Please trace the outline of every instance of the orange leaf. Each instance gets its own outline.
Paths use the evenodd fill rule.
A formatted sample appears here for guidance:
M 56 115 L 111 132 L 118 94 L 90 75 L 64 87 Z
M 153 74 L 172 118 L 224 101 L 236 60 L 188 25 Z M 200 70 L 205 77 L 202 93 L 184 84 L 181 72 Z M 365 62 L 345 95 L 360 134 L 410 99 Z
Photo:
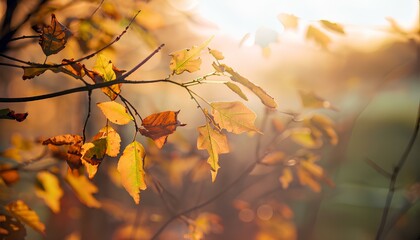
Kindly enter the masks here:
M 67 64 L 62 67 L 64 68 L 76 76 L 83 77 L 85 74 L 84 65 L 81 64 L 77 62 L 73 62 L 74 59 L 63 59 L 62 62 L 62 64 Z
M 58 53 L 64 48 L 68 38 L 71 36 L 71 33 L 65 26 L 58 22 L 54 14 L 51 14 L 51 25 L 43 27 L 41 33 L 40 40 L 39 38 L 39 43 L 45 55 L 47 56 Z
M 22 77 L 23 80 L 31 79 L 42 74 L 47 70 L 50 68 L 40 67 L 23 67 L 24 73 Z
M 281 184 L 283 189 L 287 189 L 289 185 L 292 181 L 293 180 L 293 176 L 290 168 L 284 168 L 282 172 L 282 174 L 279 178 L 279 180 Z
M 142 120 L 142 124 L 143 128 L 139 128 L 139 132 L 143 135 L 150 138 L 154 141 L 158 148 L 162 148 L 165 143 L 166 143 L 168 135 L 172 134 L 178 126 L 184 126 L 186 125 L 181 123 L 177 120 L 177 116 L 179 111 L 176 112 L 172 111 L 166 111 L 164 112 L 156 113 L 149 116 Z
M 65 179 L 72 188 L 74 192 L 80 201 L 87 206 L 97 208 L 101 207 L 101 203 L 92 195 L 97 192 L 98 192 L 98 188 L 91 182 L 86 177 L 85 175 L 75 176 L 69 172 L 66 177 L 66 179 Z
M 45 233 L 45 226 L 40 220 L 36 212 L 31 209 L 21 200 L 17 200 L 17 201 L 11 203 L 5 206 L 6 210 L 10 212 L 14 217 L 20 220 L 38 232 L 44 235 Z
M 69 145 L 69 147 L 67 151 L 67 158 L 66 160 L 71 169 L 76 169 L 80 168 L 82 164 L 80 159 L 81 155 L 81 149 L 83 141 L 83 139 L 80 135 L 76 135 L 66 134 L 65 135 L 61 135 L 47 139 L 42 142 L 43 145 L 48 145 L 50 144 L 55 146 L 68 145 Z

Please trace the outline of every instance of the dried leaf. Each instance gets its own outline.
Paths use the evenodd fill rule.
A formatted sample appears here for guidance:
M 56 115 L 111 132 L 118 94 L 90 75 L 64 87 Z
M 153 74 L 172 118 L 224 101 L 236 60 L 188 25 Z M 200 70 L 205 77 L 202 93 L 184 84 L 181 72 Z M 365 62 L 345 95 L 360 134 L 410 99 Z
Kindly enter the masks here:
M 311 25 L 307 28 L 306 37 L 309 40 L 314 40 L 317 44 L 321 46 L 322 48 L 327 49 L 329 44 L 331 43 L 331 39 L 323 32 L 315 27 Z
M 345 34 L 345 33 L 344 29 L 342 25 L 325 20 L 320 20 L 321 25 L 328 29 L 337 33 L 344 34 Z
M 260 87 L 251 82 L 247 79 L 236 72 L 231 68 L 225 65 L 221 65 L 226 69 L 224 70 L 230 74 L 231 74 L 231 80 L 239 83 L 251 90 L 256 96 L 260 98 L 261 102 L 266 106 L 270 108 L 275 108 L 278 106 L 277 105 L 273 98 L 270 96 Z
M 58 53 L 64 48 L 68 38 L 71 36 L 71 32 L 63 25 L 59 22 L 57 20 L 53 13 L 51 16 L 51 24 L 42 28 L 41 37 L 40 35 L 39 43 L 45 55 L 47 56 Z
M 127 145 L 123 152 L 123 153 L 118 162 L 118 172 L 121 174 L 122 184 L 126 190 L 132 197 L 135 203 L 139 205 L 140 199 L 140 190 L 145 190 L 147 187 L 145 181 L 144 161 L 145 155 L 145 151 L 143 146 L 139 142 L 135 141 L 128 145 Z
M 225 85 L 235 93 L 239 96 L 246 101 L 248 101 L 248 100 L 247 96 L 243 93 L 239 86 L 238 86 L 235 84 L 231 82 L 226 82 Z
M 83 143 L 83 139 L 80 135 L 76 135 L 66 134 L 65 135 L 61 135 L 47 139 L 42 142 L 43 145 L 48 145 L 50 144 L 55 146 L 68 145 L 69 145 L 68 149 L 67 150 L 67 158 L 66 160 L 68 164 L 72 169 L 76 169 L 80 168 L 82 164 L 80 159 L 81 155 L 81 148 Z
M 296 16 L 289 14 L 285 14 L 283 13 L 278 15 L 278 20 L 281 22 L 285 29 L 297 29 L 298 25 L 298 18 Z
M 17 201 L 11 203 L 5 206 L 6 210 L 10 212 L 13 216 L 32 228 L 43 235 L 45 235 L 45 226 L 40 220 L 36 212 L 35 212 L 31 209 L 21 200 L 17 200 Z
M 223 60 L 224 58 L 223 54 L 219 51 L 218 50 L 210 49 L 209 48 L 209 53 L 217 60 Z
M 166 111 L 164 112 L 156 113 L 146 117 L 142 122 L 143 128 L 138 129 L 141 134 L 152 139 L 154 141 L 158 148 L 162 148 L 165 143 L 166 143 L 168 135 L 172 134 L 178 126 L 184 126 L 186 125 L 181 123 L 177 120 L 177 116 L 180 111 L 174 112 L 176 111 Z
M 105 102 L 97 103 L 97 105 L 101 110 L 103 113 L 107 118 L 107 119 L 116 124 L 120 125 L 124 125 L 128 123 L 133 120 L 134 120 L 132 116 L 128 113 L 127 109 L 122 105 L 114 101 L 108 101 L 110 102 Z
M 49 70 L 49 68 L 41 67 L 23 67 L 24 73 L 22 77 L 23 80 L 31 79 L 42 74 L 47 70 Z
M 193 72 L 194 72 L 200 69 L 201 61 L 199 57 L 200 54 L 203 49 L 209 44 L 213 37 L 211 37 L 201 45 L 199 46 L 194 46 L 190 49 L 186 49 L 177 51 L 170 54 L 172 58 L 170 62 L 170 69 L 173 73 L 178 75 L 183 73 L 184 71 Z
M 215 130 L 207 123 L 207 124 L 198 128 L 199 135 L 197 141 L 197 149 L 201 150 L 205 150 L 209 153 L 209 157 L 207 161 L 211 168 L 212 181 L 214 182 L 216 178 L 218 170 L 220 167 L 218 163 L 219 159 L 219 154 L 228 153 L 229 149 L 227 138 L 225 135 Z
M 106 141 L 106 154 L 111 157 L 115 157 L 119 154 L 120 150 L 120 146 L 121 138 L 117 131 L 110 126 L 108 125 L 99 130 L 98 134 L 94 136 L 93 140 L 101 139 L 105 139 Z
M 15 120 L 19 122 L 21 122 L 25 120 L 28 115 L 28 113 L 14 113 L 16 112 L 7 108 L 5 109 L 0 109 L 0 119 L 6 119 Z
M 320 183 L 315 180 L 308 171 L 307 171 L 302 168 L 298 168 L 297 170 L 297 174 L 300 184 L 308 186 L 309 188 L 315 192 L 319 192 L 321 191 L 321 187 Z
M 92 79 L 96 82 L 94 83 L 112 81 L 116 79 L 118 75 L 121 76 L 121 74 L 126 71 L 117 69 L 112 63 L 110 59 L 108 58 L 103 54 L 98 54 L 93 70 L 101 76 L 101 78 L 95 77 L 95 75 Z M 120 89 L 122 85 L 120 82 L 120 84 L 116 84 L 109 87 L 100 88 L 111 100 L 115 100 L 118 95 L 121 91 L 121 89 Z
M 256 114 L 248 108 L 241 102 L 216 102 L 212 103 L 211 102 L 212 112 L 215 121 L 220 127 L 225 129 L 230 132 L 238 134 L 245 132 L 259 132 L 259 130 L 255 127 L 254 123 L 256 118 Z
M 37 179 L 40 183 L 42 187 L 36 187 L 35 192 L 38 197 L 43 199 L 48 207 L 55 213 L 61 212 L 60 211 L 60 200 L 63 195 L 63 192 L 59 183 L 59 181 L 57 177 L 53 174 L 46 171 L 42 171 L 37 174 Z
M 86 73 L 84 69 L 84 66 L 78 62 L 74 62 L 74 59 L 63 59 L 62 62 L 62 64 L 66 64 L 62 67 L 71 73 L 76 76 L 81 77 L 85 76 Z
M 76 176 L 72 175 L 74 174 L 68 173 L 65 179 L 71 187 L 78 198 L 82 203 L 89 207 L 97 208 L 101 208 L 101 204 L 93 195 L 93 194 L 98 192 L 98 188 L 90 181 L 86 177 L 85 175 Z

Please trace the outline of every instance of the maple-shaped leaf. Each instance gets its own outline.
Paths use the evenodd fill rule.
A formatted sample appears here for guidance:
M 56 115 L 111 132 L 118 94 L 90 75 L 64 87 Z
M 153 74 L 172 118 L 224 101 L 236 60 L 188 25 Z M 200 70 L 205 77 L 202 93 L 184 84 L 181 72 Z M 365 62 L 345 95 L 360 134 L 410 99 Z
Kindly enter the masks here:
M 59 181 L 57 177 L 53 174 L 46 171 L 42 171 L 37 174 L 37 179 L 39 182 L 41 186 L 37 186 L 35 190 L 35 192 L 38 197 L 43 199 L 46 204 L 54 213 L 58 213 L 60 210 L 60 200 L 63 195 L 63 192 L 59 183 Z
M 256 114 L 242 103 L 240 102 L 211 102 L 212 112 L 215 121 L 221 128 L 225 129 L 230 132 L 237 134 L 245 132 L 259 132 L 259 130 L 255 127 L 254 123 L 256 118 Z
M 220 216 L 216 215 L 216 214 L 204 212 L 205 213 L 200 213 L 199 215 L 194 221 L 189 224 L 189 233 L 184 235 L 185 240 L 186 239 L 195 240 L 200 240 L 204 239 L 204 235 L 206 234 L 213 233 L 219 233 L 223 230 L 223 226 L 221 224 L 221 220 Z
M 0 239 L 5 240 L 25 240 L 25 238 L 27 234 L 26 230 L 23 224 L 17 219 L 11 216 L 7 215 L 0 215 Z
M 45 235 L 45 226 L 40 220 L 36 212 L 29 208 L 28 205 L 21 200 L 17 200 L 17 201 L 10 203 L 5 206 L 6 210 L 12 214 L 13 216 L 43 235 Z
M 231 80 L 239 83 L 246 87 L 254 93 L 261 101 L 264 105 L 270 108 L 276 108 L 277 104 L 271 96 L 267 94 L 264 90 L 236 72 L 231 68 L 225 65 L 221 65 L 225 68 L 225 71 L 229 73 L 231 76 Z
M 5 109 L 0 109 L 0 119 L 6 119 L 15 120 L 19 122 L 21 122 L 25 120 L 28 115 L 28 113 L 14 113 L 16 112 L 7 108 Z
M 136 204 L 139 204 L 140 200 L 140 190 L 145 190 L 147 187 L 145 181 L 144 161 L 145 155 L 145 150 L 141 143 L 135 141 L 128 145 L 127 145 L 123 152 L 123 153 L 118 162 L 118 166 L 117 167 L 118 171 L 121 175 L 122 184 L 123 186 L 133 199 Z
M 120 125 L 124 125 L 135 119 L 128 113 L 128 110 L 122 105 L 114 101 L 107 101 L 109 102 L 105 102 L 97 103 L 97 105 L 101 110 L 108 120 L 114 123 Z
M 69 185 L 70 185 L 78 199 L 84 204 L 89 207 L 97 208 L 101 207 L 101 203 L 93 196 L 93 194 L 98 192 L 98 188 L 90 181 L 86 177 L 85 175 L 81 175 L 77 176 L 74 175 L 69 172 L 66 176 L 65 180 L 66 180 Z
M 299 93 L 303 107 L 308 108 L 321 108 L 330 109 L 336 111 L 338 111 L 339 110 L 335 107 L 328 101 L 320 97 L 314 93 L 315 92 L 309 91 L 299 90 Z
M 278 20 L 281 22 L 285 29 L 297 29 L 298 25 L 298 18 L 296 16 L 289 14 L 285 14 L 283 13 L 278 15 Z
M 154 141 L 158 148 L 162 148 L 165 143 L 166 143 L 168 135 L 172 134 L 178 126 L 184 126 L 186 125 L 181 123 L 177 120 L 177 116 L 180 111 L 166 111 L 164 112 L 156 113 L 149 116 L 143 119 L 142 124 L 142 128 L 138 129 L 141 134 L 152 139 Z
M 89 177 L 89 178 L 93 178 L 97 171 L 97 169 L 99 165 L 102 161 L 105 156 L 107 144 L 107 140 L 105 138 L 95 139 L 94 141 L 83 144 L 81 151 L 82 156 L 81 157 L 82 164 L 86 167 Z
M 320 20 L 321 25 L 328 29 L 337 33 L 344 34 L 345 34 L 345 32 L 343 26 L 337 23 L 335 23 L 325 20 Z
M 211 168 L 212 181 L 214 182 L 216 178 L 219 167 L 220 169 L 219 162 L 219 154 L 228 153 L 229 149 L 228 143 L 226 135 L 223 134 L 214 129 L 207 123 L 207 124 L 198 128 L 199 135 L 197 141 L 197 149 L 202 150 L 207 150 L 209 157 L 207 161 Z
M 209 44 L 213 37 L 209 38 L 209 39 L 199 46 L 195 46 L 191 47 L 193 48 L 180 50 L 172 53 L 169 55 L 172 57 L 169 66 L 173 74 L 177 74 L 177 75 L 181 74 L 185 71 L 192 72 L 194 72 L 200 69 L 201 64 L 201 60 L 199 56 L 202 50 Z
M 58 53 L 64 48 L 68 38 L 71 36 L 71 31 L 59 22 L 58 21 L 53 13 L 51 16 L 51 24 L 42 28 L 40 37 L 39 42 L 44 53 L 47 56 Z
M 81 148 L 83 143 L 83 139 L 84 138 L 79 135 L 63 134 L 65 135 L 61 135 L 53 137 L 43 141 L 42 144 L 44 145 L 48 145 L 50 144 L 55 146 L 68 145 L 69 145 L 68 149 L 67 150 L 67 156 L 66 160 L 71 169 L 76 169 L 80 168 L 82 164 L 80 159 L 81 155 Z
M 209 53 L 217 60 L 223 60 L 224 58 L 223 54 L 219 51 L 218 50 L 210 49 L 209 48 Z
M 311 25 L 307 28 L 306 37 L 309 40 L 314 40 L 317 44 L 321 46 L 322 48 L 327 49 L 329 44 L 331 43 L 331 41 L 330 37 L 323 32 L 317 28 Z
M 226 82 L 225 85 L 235 93 L 239 96 L 246 101 L 248 101 L 248 100 L 247 96 L 243 93 L 239 86 L 238 86 L 235 84 L 231 82 Z
M 108 125 L 99 130 L 98 134 L 95 135 L 93 139 L 95 140 L 100 139 L 105 139 L 106 141 L 106 154 L 111 157 L 115 157 L 119 154 L 120 150 L 120 146 L 121 138 L 117 131 L 110 126 Z

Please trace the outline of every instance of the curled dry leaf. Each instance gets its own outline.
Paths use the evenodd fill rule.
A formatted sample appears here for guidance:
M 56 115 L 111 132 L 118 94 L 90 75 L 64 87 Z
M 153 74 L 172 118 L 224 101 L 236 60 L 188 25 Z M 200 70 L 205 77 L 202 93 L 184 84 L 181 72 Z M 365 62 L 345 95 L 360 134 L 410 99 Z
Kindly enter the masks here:
M 127 124 L 131 121 L 134 120 L 132 116 L 128 113 L 127 109 L 122 105 L 114 101 L 108 101 L 110 102 L 105 102 L 97 103 L 97 105 L 101 110 L 108 120 L 114 123 L 119 125 L 123 125 Z
M 42 142 L 43 145 L 51 145 L 58 146 L 67 145 L 69 146 L 67 150 L 67 156 L 66 160 L 71 169 L 76 169 L 80 168 L 82 164 L 80 159 L 81 157 L 81 148 L 83 143 L 83 139 L 80 135 L 76 135 L 66 134 L 65 135 L 61 135 L 47 139 Z
M 223 54 L 219 51 L 218 50 L 210 49 L 209 47 L 209 53 L 217 60 L 223 60 L 224 58 Z
M 93 178 L 95 175 L 100 164 L 105 156 L 107 144 L 107 140 L 104 138 L 100 138 L 88 143 L 83 144 L 81 151 L 82 156 L 81 157 L 82 164 L 86 167 L 88 174 L 89 178 Z
M 120 146 L 121 138 L 117 131 L 110 126 L 106 125 L 108 126 L 106 126 L 99 130 L 98 134 L 95 135 L 93 139 L 95 140 L 102 139 L 106 139 L 106 154 L 111 157 L 115 157 L 119 154 L 120 150 Z
M 28 115 L 28 113 L 14 113 L 16 112 L 7 108 L 5 109 L 0 109 L 0 119 L 6 119 L 15 120 L 19 122 L 21 122 L 25 120 Z
M 179 111 L 166 111 L 164 112 L 156 113 L 146 117 L 142 122 L 142 128 L 138 129 L 141 134 L 152 139 L 154 141 L 158 148 L 162 148 L 165 143 L 166 143 L 168 135 L 172 134 L 178 126 L 185 126 L 185 124 L 180 123 L 177 118 Z
M 17 200 L 17 201 L 10 203 L 5 206 L 6 210 L 12 214 L 13 216 L 32 228 L 36 231 L 44 235 L 45 235 L 45 226 L 40 220 L 36 212 L 29 208 L 29 206 L 21 200 Z
M 42 74 L 46 71 L 50 69 L 49 68 L 41 67 L 23 67 L 24 73 L 22 77 L 23 80 L 31 79 Z
M 80 77 L 84 77 L 86 73 L 84 69 L 84 65 L 81 64 L 77 62 L 76 61 L 75 63 L 73 58 L 71 59 L 64 59 L 62 60 L 62 64 L 66 64 L 63 67 L 63 68 L 71 73 L 76 76 Z
M 59 22 L 58 21 L 53 13 L 51 16 L 51 24 L 42 28 L 40 37 L 39 42 L 44 53 L 47 56 L 58 53 L 64 48 L 68 38 L 71 36 L 71 31 Z

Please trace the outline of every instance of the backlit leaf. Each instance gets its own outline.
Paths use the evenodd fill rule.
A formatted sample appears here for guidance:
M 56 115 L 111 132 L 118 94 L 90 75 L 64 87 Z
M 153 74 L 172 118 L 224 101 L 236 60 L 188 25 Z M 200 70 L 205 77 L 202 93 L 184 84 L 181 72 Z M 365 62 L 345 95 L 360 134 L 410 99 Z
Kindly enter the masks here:
M 325 20 L 320 20 L 320 23 L 326 28 L 337 33 L 344 34 L 345 34 L 345 33 L 344 29 L 342 25 Z
M 282 13 L 283 14 L 279 14 L 278 17 L 279 21 L 281 22 L 285 29 L 297 29 L 298 25 L 298 18 L 295 16 L 290 14 L 286 14 Z
M 225 67 L 225 71 L 231 74 L 231 80 L 239 83 L 246 87 L 253 92 L 256 96 L 260 98 L 261 102 L 266 106 L 270 108 L 276 108 L 277 104 L 271 96 L 270 96 L 260 87 L 251 82 L 247 79 L 236 72 L 231 68 L 225 65 L 222 65 Z
M 200 240 L 204 239 L 204 235 L 210 233 L 219 233 L 223 230 L 223 226 L 221 224 L 221 219 L 218 215 L 210 213 L 204 212 L 205 213 L 200 213 L 200 214 L 189 226 L 189 233 L 184 236 L 185 239 L 196 240 Z
M 300 184 L 307 186 L 313 191 L 316 192 L 320 192 L 321 190 L 321 186 L 319 182 L 317 182 L 309 172 L 302 168 L 298 168 L 297 170 L 297 174 Z
M 319 137 L 318 132 L 312 130 L 314 130 L 315 129 L 305 128 L 294 128 L 289 130 L 290 136 L 291 139 L 295 142 L 303 146 L 304 147 L 311 148 L 313 149 L 321 147 L 323 143 L 321 139 Z
M 59 183 L 59 181 L 57 177 L 53 174 L 46 171 L 42 171 L 37 174 L 37 179 L 40 183 L 42 186 L 42 188 L 38 187 L 36 188 L 35 192 L 38 197 L 43 199 L 48 207 L 55 213 L 58 213 L 60 210 L 60 200 L 63 195 L 63 192 Z
M 128 145 L 127 145 L 123 152 L 123 153 L 118 162 L 118 171 L 121 175 L 122 185 L 131 196 L 136 204 L 139 204 L 140 200 L 140 190 L 145 190 L 147 187 L 145 181 L 145 173 L 143 164 L 145 156 L 145 151 L 143 146 L 139 142 L 135 141 Z
M 83 67 L 83 65 L 78 62 L 74 62 L 74 59 L 63 59 L 62 62 L 62 64 L 66 64 L 62 67 L 71 73 L 76 76 L 82 77 L 85 76 L 86 73 Z
M 213 37 L 211 37 L 201 45 L 199 46 L 194 46 L 190 49 L 186 49 L 177 51 L 170 54 L 172 58 L 170 62 L 170 69 L 173 73 L 174 74 L 178 74 L 178 75 L 186 71 L 191 72 L 189 73 L 194 72 L 200 69 L 201 61 L 199 57 L 200 54 L 203 49 L 209 44 Z
M 290 183 L 292 182 L 293 178 L 292 172 L 290 168 L 284 168 L 280 177 L 279 176 L 279 180 L 283 189 L 287 189 Z
M 101 110 L 108 120 L 116 124 L 120 125 L 124 125 L 128 123 L 133 120 L 133 118 L 128 112 L 126 108 L 122 105 L 114 101 L 108 101 L 110 102 L 105 102 L 97 103 L 97 105 Z
M 327 49 L 331 41 L 330 37 L 329 37 L 323 32 L 317 28 L 311 25 L 307 28 L 306 37 L 308 40 L 312 40 L 314 41 L 323 48 L 326 49 Z
M 218 50 L 210 49 L 209 48 L 209 53 L 217 60 L 223 60 L 224 58 L 223 54 L 219 51 Z
M 7 108 L 5 109 L 0 109 L 0 119 L 6 119 L 15 120 L 19 122 L 21 122 L 25 120 L 28 115 L 28 113 L 14 113 L 16 112 Z
M 142 128 L 138 129 L 141 134 L 152 139 L 154 141 L 158 148 L 162 148 L 165 143 L 166 143 L 168 135 L 172 134 L 178 126 L 184 126 L 186 125 L 181 123 L 177 120 L 177 116 L 180 111 L 174 112 L 176 111 L 166 111 L 164 112 L 156 113 L 149 116 L 143 119 L 142 124 Z
M 212 112 L 215 121 L 220 127 L 225 129 L 230 132 L 238 134 L 245 132 L 259 132 L 259 130 L 255 127 L 254 123 L 256 118 L 256 114 L 248 108 L 241 102 L 216 102 L 212 103 L 211 102 Z
M 93 196 L 93 194 L 98 192 L 98 188 L 90 181 L 86 177 L 85 175 L 76 176 L 70 173 L 68 173 L 65 178 L 68 183 L 71 187 L 79 200 L 84 204 L 89 207 L 97 208 L 101 207 L 101 203 Z
M 107 140 L 104 138 L 100 138 L 88 143 L 83 144 L 81 151 L 82 156 L 81 157 L 82 164 L 86 167 L 89 177 L 89 178 L 93 178 L 97 171 L 97 169 L 105 156 L 107 144 Z
M 319 130 L 324 134 L 327 136 L 331 145 L 336 145 L 338 142 L 338 136 L 334 128 L 334 124 L 332 120 L 326 116 L 318 114 L 315 114 L 309 118 L 304 120 L 305 125 L 313 129 L 315 128 Z
M 71 32 L 63 25 L 59 22 L 57 20 L 53 13 L 51 16 L 51 24 L 42 28 L 41 37 L 40 35 L 39 43 L 45 55 L 47 56 L 58 53 L 64 48 L 68 38 L 71 36 Z
M 235 84 L 231 82 L 226 82 L 225 85 L 239 96 L 246 101 L 248 101 L 248 100 L 247 96 L 243 93 L 239 86 L 238 86 Z
M 94 136 L 94 140 L 101 139 L 103 138 L 106 139 L 106 154 L 111 157 L 115 157 L 119 154 L 120 150 L 120 146 L 121 138 L 117 131 L 110 126 L 106 126 L 99 130 L 98 134 Z
M 215 130 L 207 123 L 207 124 L 198 128 L 199 135 L 197 141 L 197 149 L 202 150 L 207 150 L 209 157 L 207 161 L 211 167 L 212 181 L 214 182 L 216 178 L 219 167 L 220 169 L 219 162 L 219 154 L 228 153 L 229 149 L 227 138 L 225 135 Z
M 45 226 L 40 220 L 36 212 L 35 212 L 31 209 L 21 200 L 17 200 L 17 201 L 11 203 L 5 206 L 6 210 L 10 212 L 13 216 L 43 235 L 45 235 Z
M 275 151 L 275 152 L 268 153 L 268 154 L 264 156 L 264 157 L 261 161 L 262 164 L 270 165 L 274 165 L 278 164 L 284 160 L 285 159 L 285 155 L 284 152 L 279 151 Z
M 330 102 L 320 97 L 314 93 L 315 92 L 309 91 L 299 90 L 299 94 L 302 102 L 302 105 L 306 108 L 323 108 L 330 109 L 336 111 L 338 111 L 338 109 L 333 106 L 332 105 Z

